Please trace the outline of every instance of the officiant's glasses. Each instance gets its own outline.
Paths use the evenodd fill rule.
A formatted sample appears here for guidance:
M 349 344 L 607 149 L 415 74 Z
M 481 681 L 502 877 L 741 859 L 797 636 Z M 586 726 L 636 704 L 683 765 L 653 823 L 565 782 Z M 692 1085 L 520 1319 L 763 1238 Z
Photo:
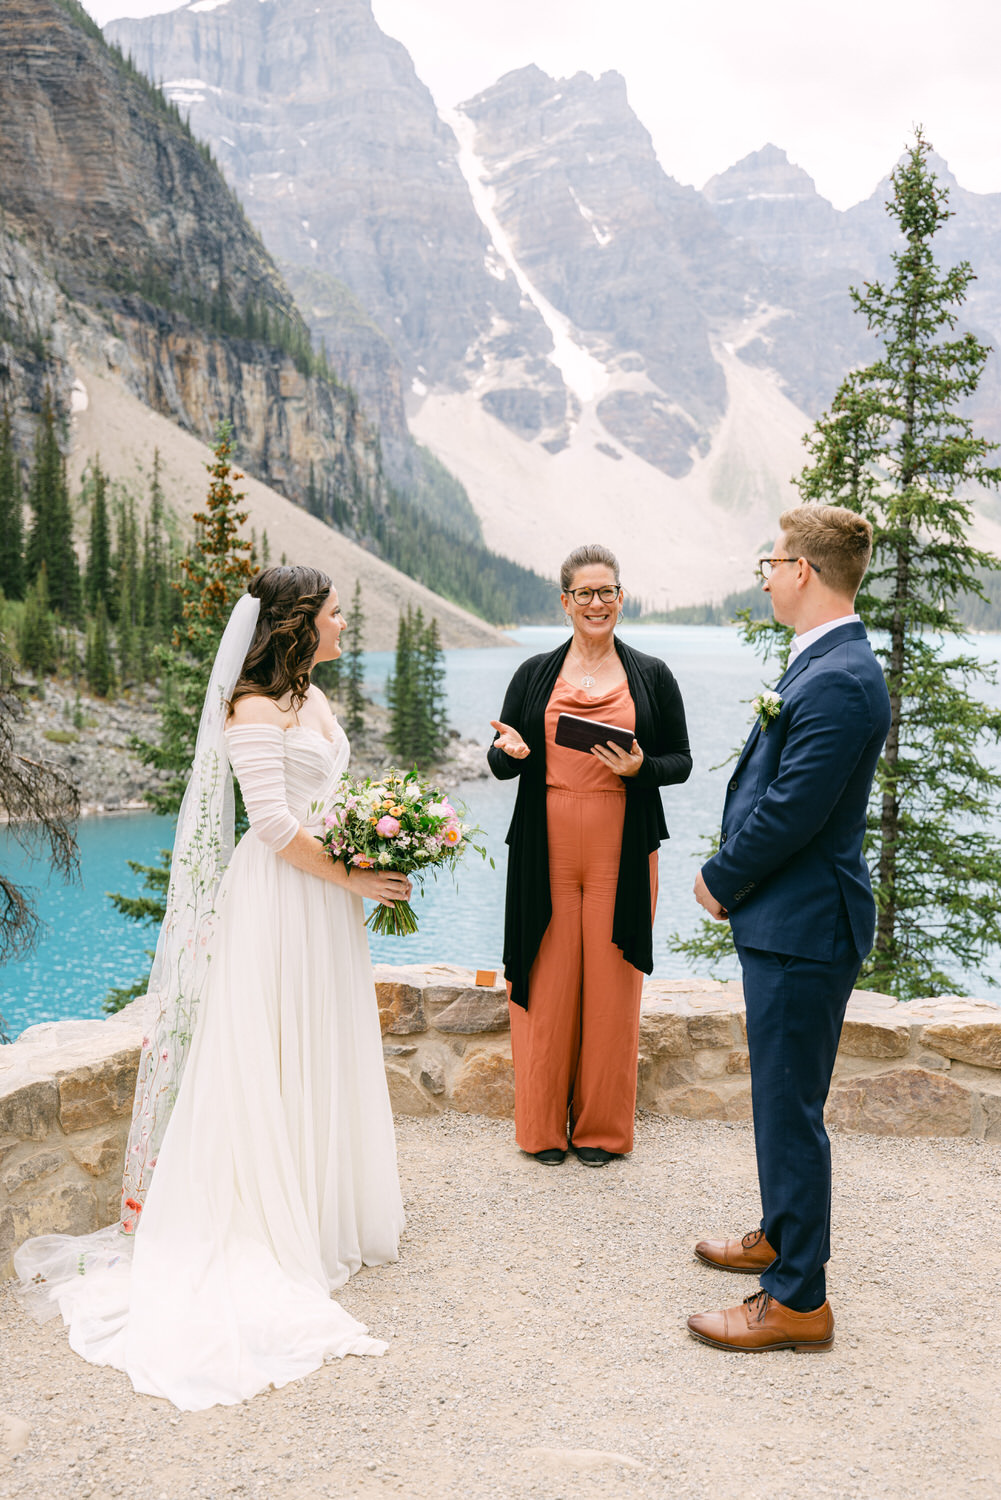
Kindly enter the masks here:
M 775 567 L 782 563 L 795 563 L 802 559 L 795 557 L 785 557 L 781 558 L 768 557 L 759 559 L 757 570 L 758 575 L 764 579 L 770 578 Z M 805 558 L 801 558 L 819 575 L 821 571 L 819 566 Z
M 578 605 L 584 606 L 590 603 L 595 595 L 604 603 L 611 603 L 617 600 L 620 590 L 619 586 L 606 585 L 596 589 L 584 587 L 568 590 L 570 595 Z

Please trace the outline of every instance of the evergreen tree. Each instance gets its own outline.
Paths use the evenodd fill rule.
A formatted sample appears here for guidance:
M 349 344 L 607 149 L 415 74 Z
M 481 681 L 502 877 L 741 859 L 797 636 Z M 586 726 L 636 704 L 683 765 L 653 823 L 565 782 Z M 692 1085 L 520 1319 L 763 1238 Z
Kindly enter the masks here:
M 107 699 L 114 695 L 115 676 L 110 644 L 110 630 L 105 600 L 98 598 L 93 617 L 88 629 L 85 666 L 86 677 L 91 690 L 96 696 Z
M 990 460 L 997 446 L 976 435 L 963 405 L 977 388 L 990 351 L 970 332 L 955 335 L 958 312 L 974 275 L 967 261 L 944 271 L 936 264 L 932 241 L 950 216 L 947 193 L 927 164 L 931 146 L 921 133 L 892 177 L 893 195 L 887 206 L 906 242 L 893 256 L 894 283 L 873 282 L 851 297 L 882 345 L 878 360 L 848 377 L 807 441 L 812 460 L 799 481 L 804 500 L 841 504 L 864 513 L 874 525 L 874 559 L 858 603 L 886 672 L 892 718 L 866 837 L 878 908 L 876 944 L 864 971 L 866 984 L 908 997 L 954 989 L 942 961 L 969 967 L 1001 944 L 1001 842 L 991 829 L 1001 794 L 1001 775 L 981 752 L 1001 738 L 1001 714 L 973 695 L 971 685 L 995 677 L 972 653 L 947 643 L 964 633 L 955 605 L 963 595 L 983 596 L 984 570 L 999 569 L 1001 561 L 971 545 L 970 487 L 1001 484 L 1001 469 Z
M 449 736 L 447 698 L 445 686 L 446 674 L 445 661 L 437 618 L 433 616 L 425 629 L 421 645 L 420 668 L 420 687 L 427 738 L 426 755 L 429 762 L 436 761 L 445 750 Z
M 166 643 L 171 634 L 174 592 L 171 588 L 171 549 L 165 534 L 165 503 L 160 472 L 160 451 L 155 448 L 150 486 L 150 503 L 144 526 L 139 585 L 140 618 L 148 640 L 154 647 Z M 156 674 L 155 652 L 147 652 L 147 678 L 151 680 Z
M 23 499 L 20 470 L 13 443 L 10 413 L 5 403 L 0 421 L 0 588 L 8 599 L 23 599 L 25 585 L 24 552 Z
M 243 477 L 232 465 L 233 434 L 228 421 L 218 428 L 213 462 L 205 465 L 211 478 L 205 510 L 195 514 L 195 542 L 181 565 L 182 614 L 170 645 L 158 649 L 163 685 L 160 706 L 161 739 L 158 745 L 136 739 L 133 744 L 144 763 L 169 773 L 167 782 L 149 788 L 149 799 L 156 812 L 175 813 L 179 810 L 193 756 L 201 710 L 216 650 L 231 609 L 253 576 L 249 540 L 239 534 L 248 514 L 240 507 L 245 495 L 233 488 Z M 111 895 L 114 907 L 130 918 L 157 926 L 164 916 L 171 851 L 163 850 L 159 865 L 145 866 L 129 861 L 131 869 L 142 876 L 145 896 Z M 132 985 L 114 989 L 104 1001 L 104 1009 L 114 1011 L 145 990 L 145 974 Z M 237 787 L 237 830 L 247 825 Z
M 359 737 L 364 729 L 364 690 L 363 635 L 364 623 L 360 579 L 356 579 L 350 612 L 344 636 L 347 643 L 343 654 L 345 687 L 345 731 L 350 739 Z
M 100 460 L 96 459 L 91 466 L 88 486 L 92 491 L 88 553 L 84 584 L 84 593 L 89 615 L 94 615 L 99 601 L 103 600 L 107 610 L 111 599 L 111 537 L 107 503 L 107 479 L 101 468 Z
M 40 677 L 53 670 L 57 659 L 57 646 L 55 626 L 50 607 L 46 564 L 43 559 L 36 578 L 27 590 L 18 646 L 18 652 L 22 666 Z
M 415 640 L 416 624 L 412 607 L 399 615 L 393 674 L 387 679 L 386 696 L 390 714 L 390 726 L 387 738 L 390 752 L 398 764 L 405 765 L 417 760 L 420 729 L 418 722 L 419 669 L 418 644 Z
M 73 623 L 79 619 L 81 596 L 79 570 L 72 534 L 72 518 L 64 458 L 59 447 L 56 419 L 51 398 L 47 393 L 36 433 L 34 460 L 29 485 L 29 502 L 33 518 L 26 550 L 26 573 L 28 580 L 36 580 L 44 562 L 47 568 L 49 597 L 52 608 Z

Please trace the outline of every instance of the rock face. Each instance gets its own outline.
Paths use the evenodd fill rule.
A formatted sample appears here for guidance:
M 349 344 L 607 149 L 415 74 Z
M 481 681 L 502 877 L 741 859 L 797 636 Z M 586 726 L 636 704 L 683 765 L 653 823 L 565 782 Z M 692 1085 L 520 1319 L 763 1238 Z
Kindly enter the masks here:
M 405 49 L 378 29 L 367 0 L 289 0 L 262 5 L 259 0 L 228 0 L 209 9 L 196 4 L 142 20 L 116 20 L 107 32 L 189 117 L 196 134 L 207 140 L 265 242 L 285 266 L 315 332 L 323 338 L 336 368 L 344 370 L 369 410 L 378 413 L 389 460 L 404 468 L 407 434 L 401 383 L 465 384 L 467 351 L 497 319 L 516 329 L 520 346 L 546 337 L 537 317 L 521 310 L 521 295 L 512 277 L 489 261 L 489 242 L 457 165 L 455 136 L 441 120 Z
M 242 462 L 293 498 L 305 498 L 310 470 L 359 505 L 385 503 L 378 439 L 349 389 L 303 372 L 285 348 L 308 349 L 307 331 L 280 274 L 207 154 L 154 89 L 103 42 L 97 27 L 57 0 L 6 0 L 0 39 L 0 165 L 4 218 L 0 233 L 0 261 L 14 273 L 3 282 L 3 328 L 13 326 L 14 338 L 0 346 L 21 423 L 37 402 L 40 378 L 51 380 L 67 409 L 71 358 L 84 353 L 154 408 L 203 438 L 211 438 L 220 419 L 231 418 L 240 438 Z M 26 271 L 17 242 L 27 248 L 31 271 Z
M 894 229 L 883 208 L 885 183 L 867 203 L 840 214 L 817 193 L 809 176 L 772 145 L 753 153 L 696 193 L 665 173 L 616 73 L 555 80 L 533 65 L 511 73 L 442 120 L 402 47 L 378 29 L 368 0 L 222 0 L 209 6 L 198 1 L 158 16 L 113 22 L 108 30 L 204 136 L 287 275 L 312 326 L 380 422 L 388 472 L 414 494 L 422 483 L 406 427 L 464 482 L 486 545 L 553 576 L 573 537 L 604 535 L 618 551 L 629 590 L 655 608 L 707 599 L 750 583 L 750 560 L 783 507 L 798 498 L 791 481 L 804 464 L 802 437 L 848 369 L 871 354 L 869 336 L 852 309 L 847 287 L 886 267 Z M 944 238 L 949 255 L 969 254 L 982 275 L 967 306 L 972 321 L 1001 337 L 1000 198 L 954 193 L 957 213 Z M 975 413 L 990 431 L 1001 420 L 1001 377 L 989 370 Z M 709 530 L 728 540 L 709 566 L 698 541 Z M 650 535 L 671 537 L 674 567 L 666 571 Z

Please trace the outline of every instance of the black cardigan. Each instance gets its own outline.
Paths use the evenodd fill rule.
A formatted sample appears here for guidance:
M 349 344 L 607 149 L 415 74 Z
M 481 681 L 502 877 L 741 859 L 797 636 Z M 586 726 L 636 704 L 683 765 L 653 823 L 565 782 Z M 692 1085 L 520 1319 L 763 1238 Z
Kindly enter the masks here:
M 637 776 L 624 778 L 626 808 L 611 937 L 629 963 L 648 974 L 653 970 L 649 855 L 668 834 L 658 787 L 686 781 L 692 767 L 683 703 L 675 678 L 662 660 L 640 652 L 616 639 L 615 646 L 625 671 L 636 714 L 635 737 L 645 757 Z M 552 652 L 527 659 L 515 672 L 505 696 L 499 719 L 519 732 L 532 753 L 519 761 L 493 745 L 487 751 L 491 772 L 500 779 L 520 778 L 516 803 L 506 842 L 509 846 L 503 959 L 513 1001 L 527 1009 L 529 974 L 551 916 L 546 807 L 545 712 L 571 641 Z

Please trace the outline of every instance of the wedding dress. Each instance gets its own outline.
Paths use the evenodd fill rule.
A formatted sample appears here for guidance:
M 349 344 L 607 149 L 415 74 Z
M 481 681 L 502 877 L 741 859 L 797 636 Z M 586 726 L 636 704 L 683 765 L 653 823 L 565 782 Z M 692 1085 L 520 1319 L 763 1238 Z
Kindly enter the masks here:
M 393 1262 L 404 1223 L 373 979 L 360 897 L 292 866 L 279 852 L 301 826 L 318 831 L 320 809 L 348 763 L 348 744 L 338 725 L 331 741 L 313 727 L 248 725 L 226 730 L 226 747 L 239 779 L 252 827 L 238 845 L 218 887 L 205 981 L 187 1060 L 134 1237 L 124 1237 L 117 1225 L 87 1237 L 49 1236 L 27 1242 L 14 1257 L 19 1276 L 62 1312 L 72 1347 L 87 1359 L 126 1371 L 138 1391 L 167 1398 L 184 1411 L 237 1402 L 314 1370 L 329 1357 L 382 1353 L 386 1348 L 329 1296 L 362 1266 Z

